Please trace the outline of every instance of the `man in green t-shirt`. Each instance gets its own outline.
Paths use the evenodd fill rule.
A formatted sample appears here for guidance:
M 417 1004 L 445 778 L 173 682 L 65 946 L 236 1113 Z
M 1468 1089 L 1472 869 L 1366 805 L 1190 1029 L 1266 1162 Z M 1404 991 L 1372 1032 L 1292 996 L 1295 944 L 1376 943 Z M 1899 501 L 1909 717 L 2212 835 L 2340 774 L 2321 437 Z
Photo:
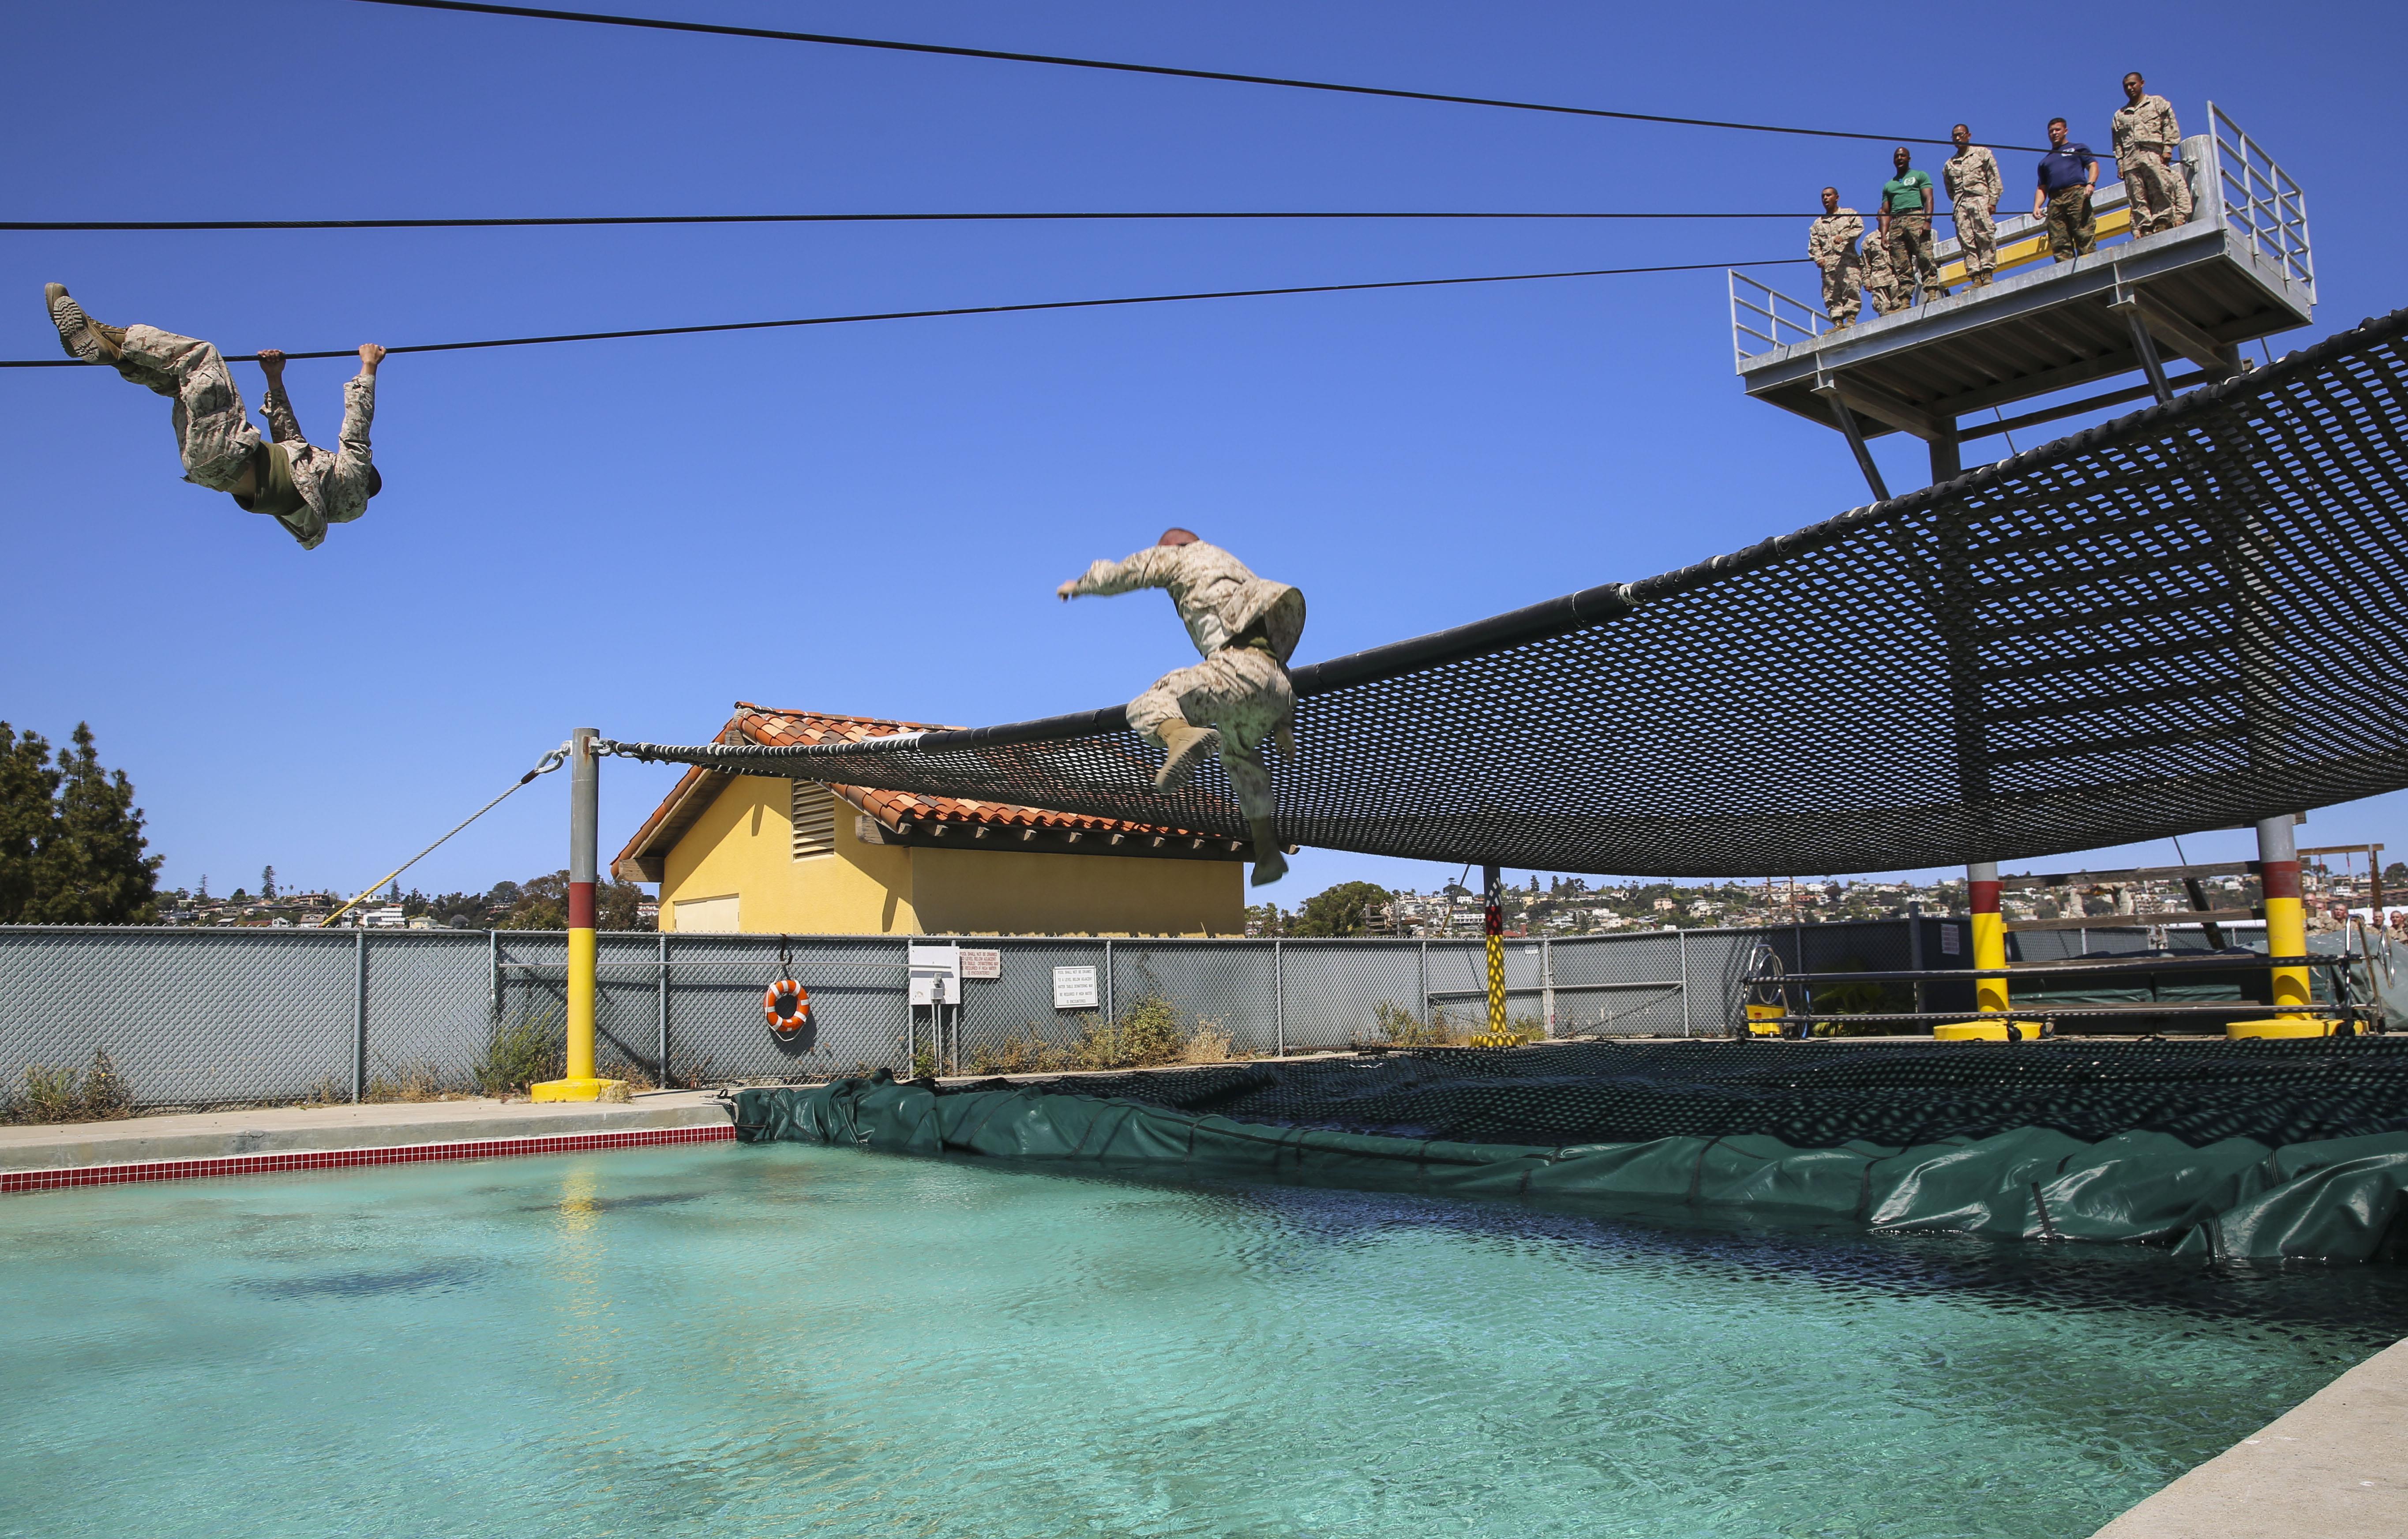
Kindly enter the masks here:
M 1892 274 L 1901 295 L 1919 285 L 1922 302 L 1947 295 L 1947 291 L 1941 283 L 1930 227 L 1936 205 L 1932 180 L 1926 173 L 1913 168 L 1910 150 L 1900 145 L 1893 153 L 1897 175 L 1883 186 L 1880 217 L 1881 237 L 1888 249 Z

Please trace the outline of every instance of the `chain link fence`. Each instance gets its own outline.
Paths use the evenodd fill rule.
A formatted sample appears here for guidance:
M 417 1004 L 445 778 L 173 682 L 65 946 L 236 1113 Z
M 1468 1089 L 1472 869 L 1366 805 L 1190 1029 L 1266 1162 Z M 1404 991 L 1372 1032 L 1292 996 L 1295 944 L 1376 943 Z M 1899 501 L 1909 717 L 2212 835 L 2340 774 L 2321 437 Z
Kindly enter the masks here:
M 1485 956 L 1480 940 L 1206 940 L 612 934 L 599 936 L 596 1060 L 604 1072 L 660 1086 L 810 1079 L 882 1067 L 969 1069 L 1037 1044 L 1060 1049 L 1150 999 L 1168 1004 L 1182 1033 L 1219 1032 L 1240 1055 L 1294 1053 L 1383 1040 L 1381 1015 L 1464 1031 L 1485 1022 Z M 489 1081 L 505 1038 L 557 1046 L 566 1027 L 566 937 L 560 933 L 0 927 L 0 1100 L 24 1094 L 29 1074 L 87 1069 L 105 1051 L 136 1107 L 384 1099 L 469 1089 Z M 1545 1024 L 1551 1035 L 1719 1036 L 1733 1030 L 1740 983 L 1758 944 L 1770 944 L 1786 971 L 1837 971 L 1970 965 L 1963 921 L 1926 919 L 1505 941 L 1509 1015 Z M 951 943 L 997 953 L 996 977 L 965 976 L 957 1005 L 910 1004 L 909 947 Z M 810 990 L 812 1025 L 786 1042 L 767 1030 L 760 1002 L 767 984 L 791 974 Z M 1928 1009 L 1971 1008 L 1971 986 L 1933 983 Z M 1094 1003 L 1056 1006 L 1061 985 L 1091 987 Z

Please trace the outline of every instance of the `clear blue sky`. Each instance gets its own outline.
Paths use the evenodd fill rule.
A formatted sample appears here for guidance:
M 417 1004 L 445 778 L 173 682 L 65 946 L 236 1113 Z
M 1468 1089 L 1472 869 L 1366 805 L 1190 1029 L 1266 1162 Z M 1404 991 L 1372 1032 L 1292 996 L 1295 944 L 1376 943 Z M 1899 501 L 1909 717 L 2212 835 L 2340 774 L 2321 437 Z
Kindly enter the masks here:
M 1862 503 L 1864 488 L 1833 435 L 1744 399 L 1732 374 L 1719 272 L 871 325 L 398 358 L 385 366 L 375 439 L 386 493 L 316 552 L 179 479 L 164 404 L 99 370 L 0 371 L 9 576 L 0 716 L 61 740 L 82 718 L 136 781 L 169 883 L 362 885 L 492 795 L 576 725 L 659 741 L 706 738 L 736 699 L 970 725 L 1116 702 L 1182 657 L 1184 640 L 1158 597 L 1059 606 L 1054 583 L 1185 523 L 1312 596 L 1308 661 L 1696 560 Z M 1827 180 L 1865 208 L 1888 167 L 1882 145 L 1680 129 L 1039 67 L 392 9 L 335 0 L 11 7 L 0 53 L 1 204 L 23 219 L 503 215 L 684 211 L 1244 208 L 1805 209 Z M 2212 96 L 2293 169 L 2310 194 L 2323 304 L 2313 337 L 2408 301 L 2395 155 L 2408 113 L 2398 5 L 2038 10 L 1687 4 L 968 5 L 628 0 L 649 14 L 1938 137 L 1961 117 L 1985 140 L 2035 144 L 2055 112 L 2102 145 L 2122 71 L 2141 67 L 2197 132 Z M 945 225 L 393 233 L 0 235 L 1 356 L 51 353 L 39 284 L 63 280 L 105 321 L 156 323 L 245 352 L 1153 292 L 1801 254 L 1804 223 L 1758 224 Z M 565 777 L 552 777 L 416 870 L 413 885 L 477 888 L 565 865 Z M 1279 899 L 1356 876 L 1428 886 L 1452 870 L 1308 851 Z M 605 771 L 606 857 L 674 776 L 613 761 Z M 2408 840 L 2397 796 L 2317 813 L 2306 841 Z M 293 366 L 304 427 L 332 437 L 345 365 Z M 1890 442 L 1893 483 L 1920 484 L 1919 445 Z M 2205 835 L 2191 856 L 2240 854 L 2244 835 Z

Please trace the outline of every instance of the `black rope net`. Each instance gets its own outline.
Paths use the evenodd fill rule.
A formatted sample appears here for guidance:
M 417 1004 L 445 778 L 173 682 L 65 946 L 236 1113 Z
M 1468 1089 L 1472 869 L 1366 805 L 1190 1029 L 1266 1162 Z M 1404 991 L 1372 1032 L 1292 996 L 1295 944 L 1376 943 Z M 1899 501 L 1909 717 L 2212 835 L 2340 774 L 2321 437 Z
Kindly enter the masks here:
M 1634 875 L 1813 874 L 2028 857 L 2218 827 L 2408 786 L 2408 309 L 2233 379 L 1935 486 L 1659 577 L 1587 590 L 1485 621 L 1296 669 L 1300 763 L 1272 762 L 1284 837 L 1298 843 L 1436 860 Z M 641 757 L 1110 816 L 1244 838 L 1247 828 L 1218 765 L 1174 797 L 1148 789 L 1158 758 L 1113 708 L 1008 726 L 909 734 L 872 746 L 612 745 Z

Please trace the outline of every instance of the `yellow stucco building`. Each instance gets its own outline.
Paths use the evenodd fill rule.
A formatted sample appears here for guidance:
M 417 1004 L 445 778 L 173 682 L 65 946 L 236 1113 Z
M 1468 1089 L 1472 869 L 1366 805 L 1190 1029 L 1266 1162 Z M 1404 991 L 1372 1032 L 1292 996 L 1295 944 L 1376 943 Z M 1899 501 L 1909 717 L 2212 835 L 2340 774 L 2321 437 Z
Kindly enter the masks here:
M 612 863 L 621 880 L 659 883 L 663 931 L 890 934 L 1241 935 L 1243 929 L 1245 841 L 1078 814 L 695 768 L 687 772 Z M 914 729 L 913 724 L 739 706 L 718 741 L 771 745 L 845 741 Z

